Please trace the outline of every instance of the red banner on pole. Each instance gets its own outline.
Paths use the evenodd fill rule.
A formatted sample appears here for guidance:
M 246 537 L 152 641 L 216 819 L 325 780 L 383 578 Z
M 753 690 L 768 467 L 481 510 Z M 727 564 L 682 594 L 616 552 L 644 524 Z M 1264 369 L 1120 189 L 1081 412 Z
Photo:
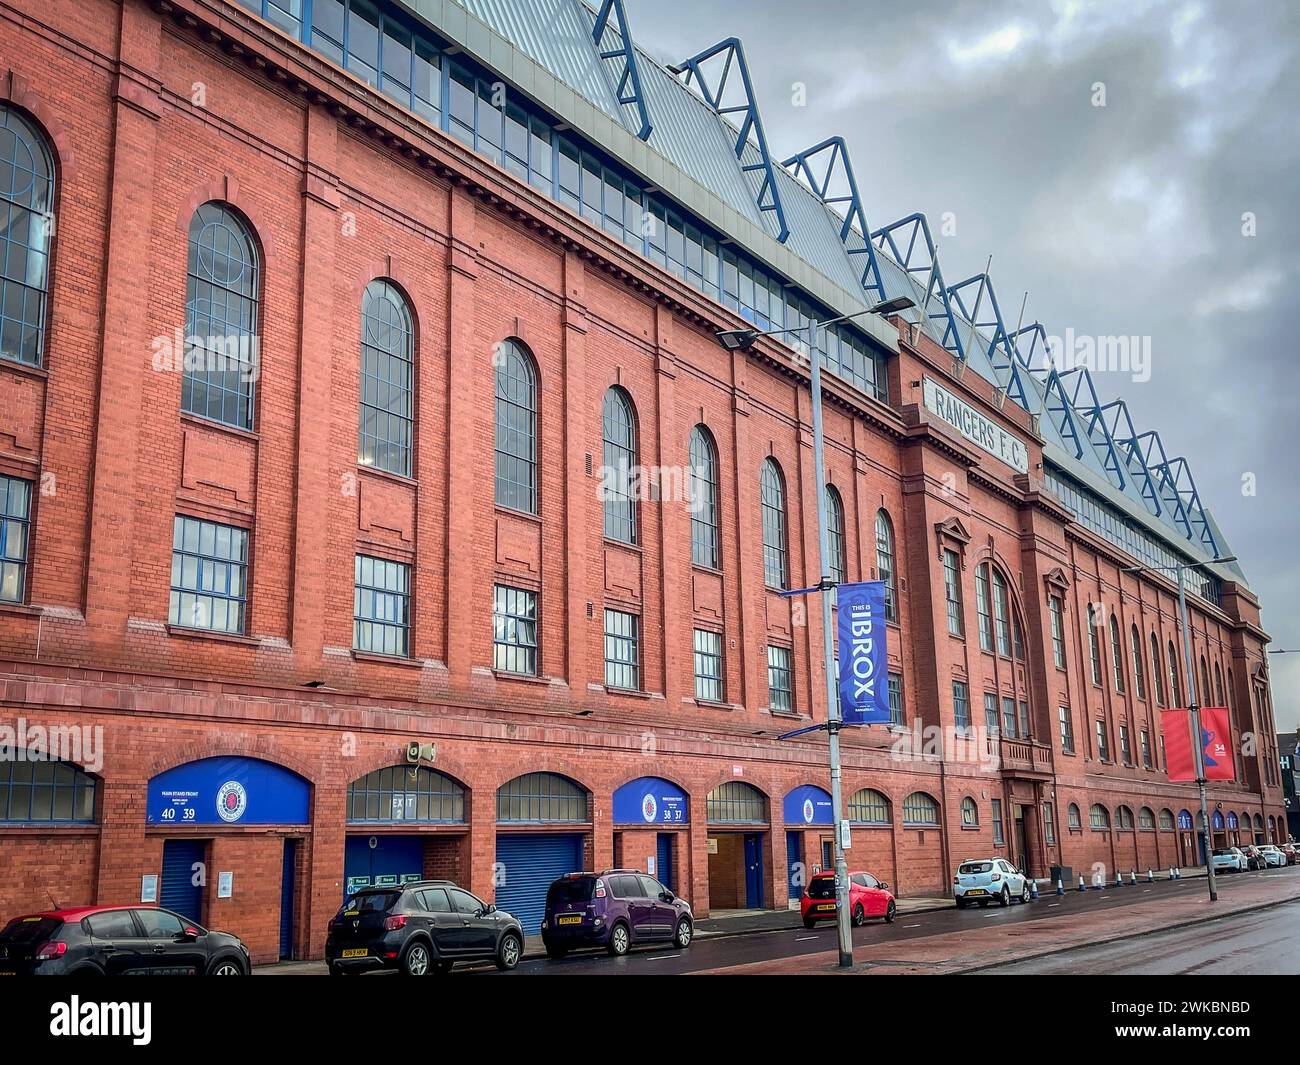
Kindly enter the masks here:
M 1228 707 L 1206 707 L 1199 710 L 1201 729 L 1201 748 L 1206 780 L 1235 780 L 1234 762 L 1230 746 L 1231 738 Z M 1171 781 L 1191 781 L 1196 779 L 1195 762 L 1191 741 L 1191 730 L 1188 710 L 1179 708 L 1162 711 L 1167 775 Z

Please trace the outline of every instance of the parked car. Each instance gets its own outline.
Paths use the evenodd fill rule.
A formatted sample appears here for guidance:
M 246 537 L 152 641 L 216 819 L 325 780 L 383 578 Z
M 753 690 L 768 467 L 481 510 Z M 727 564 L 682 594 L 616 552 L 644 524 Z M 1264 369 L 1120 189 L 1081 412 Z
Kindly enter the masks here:
M 604 947 L 612 956 L 623 956 L 634 945 L 651 942 L 670 942 L 679 949 L 688 947 L 693 937 L 693 915 L 689 904 L 676 896 L 652 876 L 628 868 L 595 873 L 571 873 L 554 881 L 548 890 L 541 932 L 548 957 L 561 959 L 574 949 Z
M 1289 842 L 1278 846 L 1286 857 L 1287 861 L 1287 865 L 1295 865 L 1300 858 L 1295 844 Z
M 881 881 L 869 872 L 849 873 L 849 910 L 854 927 L 862 926 L 868 919 L 883 918 L 885 922 L 892 923 L 896 916 L 896 902 L 887 882 Z M 804 927 L 812 929 L 818 920 L 835 920 L 837 916 L 835 877 L 831 871 L 812 875 L 801 900 L 801 912 Z
M 1246 871 L 1248 866 L 1246 857 L 1238 847 L 1227 847 L 1225 848 L 1215 848 L 1211 853 L 1211 864 L 1215 872 L 1239 872 Z
M 1287 863 L 1286 855 L 1275 845 L 1263 845 L 1259 849 L 1265 860 L 1268 867 L 1285 867 Z
M 1240 848 L 1247 859 L 1248 869 L 1252 871 L 1263 869 L 1266 865 L 1266 860 L 1258 847 L 1254 845 L 1246 845 Z
M 994 857 L 982 859 L 969 859 L 961 863 L 953 880 L 953 891 L 958 909 L 977 902 L 984 908 L 992 901 L 998 901 L 1001 906 L 1008 906 L 1013 898 L 1028 904 L 1031 894 L 1028 879 L 1005 859 Z
M 524 935 L 519 922 L 510 914 L 484 902 L 448 880 L 415 881 L 396 887 L 366 888 L 350 896 L 328 926 L 325 953 L 330 975 L 354 975 L 370 970 L 394 970 L 412 976 L 449 972 L 457 961 L 493 961 L 500 970 L 514 970 L 523 955 Z
M 101 906 L 51 910 L 15 917 L 0 932 L 0 975 L 248 975 L 251 969 L 248 950 L 237 936 L 207 929 L 172 911 L 148 907 Z

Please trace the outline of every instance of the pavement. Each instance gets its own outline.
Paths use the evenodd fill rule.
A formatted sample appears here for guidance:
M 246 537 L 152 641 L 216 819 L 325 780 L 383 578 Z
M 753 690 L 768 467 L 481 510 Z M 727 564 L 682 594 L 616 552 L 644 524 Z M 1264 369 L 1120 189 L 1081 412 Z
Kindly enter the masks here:
M 732 964 L 793 964 L 790 953 L 799 955 L 815 968 L 814 958 L 822 946 L 834 946 L 834 926 L 823 922 L 811 936 L 803 927 L 798 909 L 773 911 L 719 911 L 697 921 L 695 943 L 688 956 L 638 951 L 618 962 L 595 955 L 596 961 L 605 965 L 627 963 L 634 968 L 650 960 L 675 963 L 653 967 L 660 972 L 733 971 Z M 1167 875 L 1158 876 L 1156 885 L 1140 879 L 1138 885 L 1079 893 L 1072 890 L 1059 900 L 1047 881 L 1039 881 L 1040 900 L 1028 906 L 957 912 L 951 898 L 912 897 L 898 899 L 899 920 L 892 926 L 878 924 L 855 930 L 855 940 L 883 937 L 878 945 L 926 938 L 950 941 L 955 934 L 966 935 L 976 919 L 993 918 L 996 926 L 1065 916 L 1055 911 L 1108 909 L 1122 900 L 1142 901 L 1145 895 L 1203 897 L 1204 887 L 1193 884 L 1205 876 L 1203 869 L 1184 871 L 1180 882 L 1166 883 Z M 576 973 L 586 968 L 593 956 L 576 956 L 562 963 L 547 962 L 540 937 L 532 936 L 527 939 L 522 968 Z M 318 975 L 326 972 L 323 961 L 298 961 L 256 966 L 255 975 Z M 1245 878 L 1276 876 L 1292 870 L 1274 870 L 1269 873 L 1243 874 Z M 901 971 L 897 957 L 888 959 L 889 971 Z M 1021 937 L 1023 932 L 1004 928 L 1000 936 Z M 1095 927 L 1086 933 L 1089 942 L 1098 942 Z M 918 964 L 918 971 L 935 971 L 928 962 Z M 1290 883 L 1300 884 L 1300 869 L 1295 869 L 1296 879 Z M 1221 883 L 1233 883 L 1233 878 L 1219 878 Z

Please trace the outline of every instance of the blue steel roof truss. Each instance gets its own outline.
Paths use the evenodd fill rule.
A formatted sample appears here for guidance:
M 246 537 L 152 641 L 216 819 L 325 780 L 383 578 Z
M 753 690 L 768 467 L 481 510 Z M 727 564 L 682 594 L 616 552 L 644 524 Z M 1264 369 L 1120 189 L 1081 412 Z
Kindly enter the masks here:
M 1168 493 L 1166 497 L 1171 517 L 1184 531 L 1189 539 L 1198 540 L 1214 554 L 1218 554 L 1219 548 L 1203 509 L 1189 465 L 1183 457 L 1169 460 L 1158 432 L 1148 431 L 1135 438 L 1134 444 L 1144 464 L 1158 481 L 1161 489 Z
M 1078 424 L 1077 414 L 1066 392 L 1058 371 L 1052 367 L 1046 371 L 1043 387 L 1043 405 L 1039 416 L 1046 415 L 1051 419 L 1063 441 L 1070 443 L 1074 451 L 1074 457 L 1081 460 L 1084 454 L 1083 435 Z
M 840 237 L 851 259 L 858 256 L 862 265 L 860 278 L 864 291 L 872 294 L 877 302 L 886 299 L 885 288 L 876 259 L 876 249 L 870 237 L 870 232 L 847 146 L 842 136 L 833 136 L 783 162 L 783 167 L 792 168 L 796 178 L 803 177 L 814 194 L 827 206 L 834 210 L 842 209 L 843 220 L 840 229 Z M 842 186 L 848 192 L 832 193 L 832 184 L 838 167 Z M 814 162 L 820 155 L 825 168 L 820 174 Z
M 1116 444 L 1123 452 L 1127 466 L 1143 498 L 1155 516 L 1159 516 L 1163 510 L 1159 491 L 1151 472 L 1143 458 L 1138 443 L 1138 437 L 1126 404 L 1123 400 L 1115 400 L 1101 408 L 1102 414 L 1107 421 L 1107 430 Z
M 1026 392 L 1020 376 L 1021 361 L 1017 353 L 1016 339 L 1023 330 L 1019 331 L 1013 336 L 1006 327 L 991 279 L 986 273 L 980 273 L 955 284 L 948 289 L 949 297 L 955 301 L 960 312 L 974 326 L 974 330 L 987 329 L 991 334 L 987 355 L 999 385 L 1023 408 L 1028 409 L 1029 405 Z M 975 283 L 980 285 L 974 306 L 968 311 L 961 293 Z M 975 319 L 986 299 L 990 309 L 982 320 Z
M 592 32 L 593 41 L 603 62 L 614 65 L 616 80 L 616 94 L 620 105 L 634 108 L 639 118 L 640 126 L 637 136 L 643 141 L 648 140 L 653 128 L 649 115 L 637 61 L 636 52 L 622 0 L 603 0 L 595 19 Z M 601 46 L 607 30 L 611 30 L 615 39 L 615 47 Z
M 685 74 L 684 84 L 689 85 L 694 81 L 706 102 L 721 117 L 741 115 L 734 151 L 744 173 L 760 173 L 761 181 L 755 198 L 759 211 L 773 213 L 777 222 L 777 241 L 785 243 L 790 232 L 749 71 L 739 38 L 730 37 L 671 69 L 678 74 Z M 727 88 L 735 84 L 730 78 L 735 71 L 739 79 L 744 102 L 728 103 Z M 704 65 L 725 54 L 716 83 L 710 81 Z M 759 157 L 758 162 L 744 163 L 745 150 L 752 134 Z
M 923 297 L 926 313 L 931 321 L 943 323 L 940 344 L 958 359 L 965 360 L 965 352 L 947 289 L 944 284 L 941 270 L 935 258 L 935 247 L 925 214 L 918 212 L 904 217 L 873 232 L 870 237 L 879 249 L 887 247 L 896 260 L 908 274 L 924 274 L 930 287 Z M 940 306 L 939 312 L 931 311 L 931 302 L 937 294 Z
M 1118 447 L 1107 426 L 1091 374 L 1087 367 L 1076 367 L 1057 375 L 1066 390 L 1076 414 L 1082 419 L 1086 435 L 1098 451 L 1104 469 L 1116 487 L 1123 490 L 1126 485 L 1125 466 Z

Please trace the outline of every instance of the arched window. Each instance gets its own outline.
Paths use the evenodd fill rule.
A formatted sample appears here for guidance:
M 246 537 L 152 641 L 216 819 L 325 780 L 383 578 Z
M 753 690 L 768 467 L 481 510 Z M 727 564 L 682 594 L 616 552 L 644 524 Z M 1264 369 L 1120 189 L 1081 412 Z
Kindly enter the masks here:
M 1080 809 L 1076 803 L 1070 803 L 1067 811 L 1068 827 L 1076 830 L 1081 829 L 1081 818 Z
M 1198 705 L 1207 705 L 1211 695 L 1211 690 L 1209 680 L 1209 674 L 1205 657 L 1201 655 L 1200 662 L 1200 690 L 1198 693 L 1197 701 Z
M 1148 807 L 1144 806 L 1139 809 L 1138 824 L 1140 829 L 1146 831 L 1154 831 L 1156 826 L 1155 817 L 1154 812 Z
M 496 408 L 495 447 L 495 502 L 499 506 L 532 514 L 538 513 L 537 469 L 537 375 L 532 358 L 520 342 L 506 339 L 498 348 L 495 375 Z
M 1183 703 L 1179 677 L 1178 661 L 1173 642 L 1169 641 L 1167 645 L 1167 662 L 1169 674 L 1171 706 L 1180 707 Z
M 1123 654 L 1120 642 L 1120 633 L 1119 624 L 1116 616 L 1111 614 L 1109 624 L 1110 639 L 1112 654 L 1113 680 L 1116 692 L 1123 693 L 1125 689 Z
M 907 796 L 903 803 L 903 825 L 908 826 L 937 826 L 939 822 L 939 811 L 938 804 L 934 798 L 923 792 L 914 792 Z
M 1009 597 L 1006 581 L 997 569 L 992 569 L 993 600 L 998 654 L 1009 657 L 1012 653 Z
M 766 824 L 768 819 L 766 797 L 756 788 L 742 781 L 724 781 L 706 797 L 706 816 L 709 823 L 728 824 Z
M 1132 809 L 1122 804 L 1117 811 L 1118 829 L 1126 831 L 1132 831 L 1134 826 Z
M 45 760 L 37 753 L 19 752 L 24 754 L 24 758 L 8 757 L 0 762 L 0 823 L 94 823 L 96 780 L 71 763 Z
M 1105 807 L 1099 804 L 1093 804 L 1090 808 L 1090 827 L 1095 830 L 1108 830 L 1110 826 L 1110 819 L 1109 814 Z
M 989 564 L 977 566 L 976 574 L 977 612 L 980 646 L 982 651 L 992 653 L 994 649 L 992 610 L 992 604 L 989 583 Z
M 1216 706 L 1225 706 L 1223 680 L 1223 676 L 1220 664 L 1216 662 L 1214 668 L 1214 673 Z
M 602 416 L 603 461 L 602 484 L 604 519 L 604 535 L 610 539 L 634 545 L 638 542 L 638 517 L 635 493 L 635 468 L 637 464 L 636 430 L 631 399 L 623 389 L 616 386 L 608 389 L 604 396 Z
M 783 479 L 779 467 L 774 459 L 770 457 L 763 461 L 760 474 L 761 506 L 765 583 L 770 588 L 781 590 L 789 587 L 787 548 L 787 528 Z
M 1131 654 L 1133 663 L 1136 695 L 1141 699 L 1146 699 L 1145 669 L 1139 631 L 1135 623 L 1131 628 Z
M 1160 654 L 1159 642 L 1154 630 L 1150 635 L 1150 649 L 1153 687 L 1157 705 L 1165 706 L 1163 671 Z
M 877 563 L 877 579 L 885 583 L 885 612 L 887 621 L 896 623 L 898 619 L 896 587 L 894 538 L 892 523 L 886 511 L 882 509 L 877 512 L 875 524 Z
M 719 491 L 717 451 L 710 433 L 702 424 L 692 429 L 689 440 L 689 478 L 690 488 L 689 503 L 691 515 L 691 547 L 693 564 L 715 570 L 720 568 L 719 545 L 719 516 L 718 503 Z
M 1159 827 L 1161 831 L 1173 831 L 1175 827 L 1175 821 L 1173 812 L 1166 808 L 1160 810 L 1159 819 Z
M 826 487 L 826 495 L 828 556 L 826 566 L 831 580 L 841 584 L 847 580 L 845 545 L 844 516 L 842 500 L 836 488 L 828 483 Z
M 497 822 L 526 823 L 584 823 L 590 820 L 588 792 L 574 781 L 554 773 L 538 772 L 521 775 L 509 781 L 497 790 Z
M 375 279 L 367 286 L 362 297 L 361 322 L 361 367 L 358 463 L 404 476 L 411 476 L 412 461 L 414 330 L 409 306 L 400 291 L 386 279 Z
M 963 798 L 960 807 L 962 828 L 971 828 L 978 827 L 979 823 L 978 808 L 974 799 L 968 796 Z
M 466 818 L 464 789 L 459 783 L 446 775 L 424 766 L 397 765 L 378 769 L 349 784 L 347 823 L 389 823 L 404 822 L 462 824 Z
M 1100 686 L 1102 682 L 1102 668 L 1099 629 L 1101 624 L 1100 614 L 1093 603 L 1089 603 L 1087 609 L 1087 620 L 1091 678 L 1094 685 Z
M 259 258 L 250 230 L 232 210 L 221 203 L 209 202 L 197 208 L 189 228 L 185 366 L 182 384 L 182 411 L 250 431 L 253 427 L 254 387 L 260 363 L 259 341 Z
M 850 822 L 862 824 L 890 824 L 889 802 L 883 794 L 873 789 L 865 788 L 855 793 L 850 799 L 848 807 Z
M 54 229 L 55 177 L 53 159 L 44 136 L 25 118 L 7 106 L 0 105 L 0 357 L 39 367 L 43 360 L 48 295 L 50 242 Z

